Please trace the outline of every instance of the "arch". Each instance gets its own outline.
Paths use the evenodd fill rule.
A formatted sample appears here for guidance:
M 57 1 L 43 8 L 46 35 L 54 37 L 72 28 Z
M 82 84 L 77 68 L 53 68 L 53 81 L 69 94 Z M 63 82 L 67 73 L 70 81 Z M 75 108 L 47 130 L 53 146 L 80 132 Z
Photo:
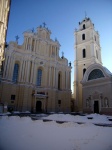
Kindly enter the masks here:
M 88 80 L 91 80 L 104 77 L 104 76 L 103 72 L 99 69 L 93 69 L 95 70 L 91 71 L 88 77 Z
M 19 64 L 16 62 L 14 66 L 14 67 L 13 73 L 12 82 L 16 83 L 18 81 L 19 69 Z

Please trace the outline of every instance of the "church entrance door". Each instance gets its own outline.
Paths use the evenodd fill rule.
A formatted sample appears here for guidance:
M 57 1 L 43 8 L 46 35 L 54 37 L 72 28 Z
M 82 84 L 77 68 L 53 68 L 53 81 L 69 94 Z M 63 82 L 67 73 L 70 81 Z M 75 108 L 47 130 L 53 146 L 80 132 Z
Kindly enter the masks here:
M 36 112 L 42 112 L 42 102 L 41 101 L 37 101 L 36 104 Z
M 94 113 L 99 113 L 99 101 L 94 101 Z

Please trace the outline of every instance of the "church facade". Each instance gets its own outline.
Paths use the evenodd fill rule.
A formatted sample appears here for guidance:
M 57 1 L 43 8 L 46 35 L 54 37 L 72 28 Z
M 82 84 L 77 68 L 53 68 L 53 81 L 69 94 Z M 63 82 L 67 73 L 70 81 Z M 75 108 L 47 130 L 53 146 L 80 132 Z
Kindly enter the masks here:
M 92 113 L 90 112 L 97 113 L 112 113 L 112 73 L 106 68 L 102 66 L 101 54 L 101 50 L 99 38 L 99 35 L 97 31 L 95 31 L 94 25 L 91 20 L 91 19 L 86 17 L 81 21 L 83 22 L 79 22 L 79 27 L 78 31 L 76 28 L 75 33 L 75 52 L 74 71 L 74 97 L 76 104 L 76 110 L 79 111 L 87 112 Z
M 50 38 L 51 32 L 48 28 L 46 28 L 44 23 L 44 26 L 40 26 L 37 28 L 37 32 L 32 31 L 28 31 L 24 32 L 24 41 L 22 45 L 18 45 L 18 41 L 14 42 L 10 42 L 5 52 L 5 60 L 4 67 L 3 78 L 0 85 L 0 102 L 6 104 L 9 110 L 18 111 L 44 112 L 70 112 L 71 94 L 71 63 L 68 64 L 68 60 L 63 56 L 59 58 L 59 53 L 60 45 L 57 39 L 53 40 Z

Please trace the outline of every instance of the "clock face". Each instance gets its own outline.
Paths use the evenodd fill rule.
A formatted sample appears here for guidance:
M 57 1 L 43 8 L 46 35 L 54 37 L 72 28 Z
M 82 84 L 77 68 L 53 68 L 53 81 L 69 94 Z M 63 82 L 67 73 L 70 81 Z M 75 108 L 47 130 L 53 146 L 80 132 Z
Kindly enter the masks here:
M 95 79 L 104 77 L 103 72 L 99 69 L 94 69 L 89 75 L 88 80 L 94 80 Z

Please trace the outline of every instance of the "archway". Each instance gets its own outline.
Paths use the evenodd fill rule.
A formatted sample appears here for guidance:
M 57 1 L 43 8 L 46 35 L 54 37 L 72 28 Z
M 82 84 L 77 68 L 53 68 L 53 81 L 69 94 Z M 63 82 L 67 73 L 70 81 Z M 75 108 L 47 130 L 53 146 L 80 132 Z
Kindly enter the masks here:
M 36 112 L 42 112 L 42 102 L 41 101 L 37 101 L 36 104 Z

